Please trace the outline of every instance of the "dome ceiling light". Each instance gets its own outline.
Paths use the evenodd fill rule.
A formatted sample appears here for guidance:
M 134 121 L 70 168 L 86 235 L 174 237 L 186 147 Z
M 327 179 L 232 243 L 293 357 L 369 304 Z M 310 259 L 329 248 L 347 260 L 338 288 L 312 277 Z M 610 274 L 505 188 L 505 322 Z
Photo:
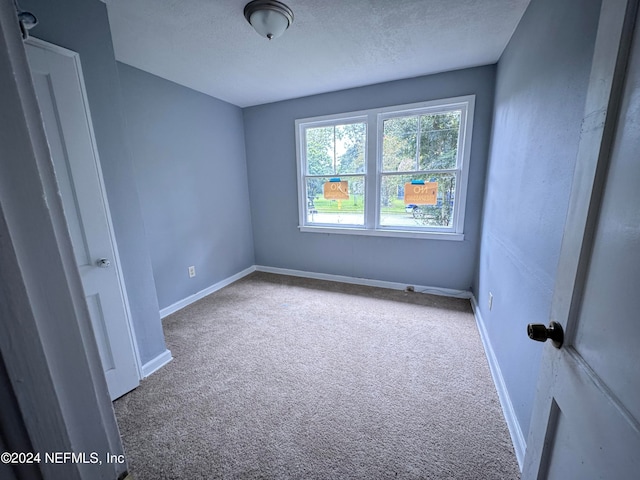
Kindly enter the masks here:
M 253 0 L 245 6 L 244 11 L 245 18 L 260 35 L 270 40 L 281 36 L 285 31 L 293 22 L 293 12 L 287 5 L 275 0 Z

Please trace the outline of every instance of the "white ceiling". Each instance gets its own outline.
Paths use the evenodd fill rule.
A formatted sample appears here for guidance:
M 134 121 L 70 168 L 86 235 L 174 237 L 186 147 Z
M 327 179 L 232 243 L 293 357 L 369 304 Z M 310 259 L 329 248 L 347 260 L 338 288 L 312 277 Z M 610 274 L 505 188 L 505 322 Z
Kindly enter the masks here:
M 281 37 L 270 41 L 258 35 L 244 19 L 243 9 L 248 0 L 106 0 L 116 57 L 119 61 L 242 107 L 445 71 L 494 63 L 499 59 L 530 0 L 284 0 L 294 13 L 294 23 Z

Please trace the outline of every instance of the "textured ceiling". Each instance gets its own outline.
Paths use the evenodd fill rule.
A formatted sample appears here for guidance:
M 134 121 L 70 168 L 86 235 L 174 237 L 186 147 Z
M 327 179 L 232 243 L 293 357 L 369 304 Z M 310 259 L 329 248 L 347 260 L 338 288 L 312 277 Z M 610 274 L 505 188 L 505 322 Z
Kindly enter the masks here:
M 116 56 L 119 61 L 242 107 L 456 69 L 494 63 L 498 60 L 530 0 L 284 0 L 294 13 L 294 22 L 282 37 L 270 41 L 258 35 L 244 19 L 243 9 L 248 0 L 106 0 Z

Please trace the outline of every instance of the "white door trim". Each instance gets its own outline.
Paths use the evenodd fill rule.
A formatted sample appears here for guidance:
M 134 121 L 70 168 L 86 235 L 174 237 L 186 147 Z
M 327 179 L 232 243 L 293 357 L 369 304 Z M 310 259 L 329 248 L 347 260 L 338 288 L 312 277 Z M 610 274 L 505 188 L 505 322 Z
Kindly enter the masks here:
M 97 344 L 93 341 L 83 346 L 82 337 L 90 338 L 91 330 L 89 317 L 67 227 L 64 222 L 62 203 L 57 194 L 53 168 L 14 6 L 11 2 L 0 1 L 0 103 L 4 107 L 0 128 L 0 282 L 0 348 L 11 384 L 7 386 L 19 405 L 33 451 L 48 452 L 60 451 L 124 453 L 100 360 Z M 43 464 L 38 465 L 43 479 L 73 479 L 118 478 L 126 473 L 126 465 L 118 463 L 86 464 L 77 463 Z M 25 473 L 20 465 L 14 465 L 17 474 Z
M 100 194 L 104 203 L 106 219 L 108 227 L 110 239 L 114 253 L 112 265 L 116 272 L 121 295 L 122 296 L 127 326 L 128 326 L 129 338 L 134 354 L 138 379 L 143 379 L 143 373 L 140 352 L 139 352 L 137 339 L 132 323 L 132 319 L 126 287 L 122 271 L 121 263 L 107 196 L 103 177 L 101 164 L 91 117 L 90 107 L 88 103 L 82 68 L 79 55 L 78 53 L 31 36 L 24 42 L 45 49 L 70 58 L 73 60 L 79 74 L 78 79 L 83 96 L 85 111 L 89 118 L 87 124 L 89 131 L 93 155 L 100 187 Z

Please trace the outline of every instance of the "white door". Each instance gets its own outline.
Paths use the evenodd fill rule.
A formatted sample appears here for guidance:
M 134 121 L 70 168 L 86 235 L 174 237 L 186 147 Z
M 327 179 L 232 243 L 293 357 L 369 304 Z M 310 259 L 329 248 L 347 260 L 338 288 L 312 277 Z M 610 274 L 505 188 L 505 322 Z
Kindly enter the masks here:
M 78 54 L 31 38 L 25 47 L 52 157 L 66 218 L 83 287 L 109 390 L 112 400 L 139 386 L 138 362 L 131 333 L 125 294 L 121 277 L 104 189 Z
M 544 346 L 543 360 L 524 464 L 523 479 L 604 479 L 619 480 L 640 478 L 640 37 L 631 30 L 636 21 L 637 1 L 603 0 L 575 176 L 563 242 L 551 315 L 564 328 L 564 343 L 558 350 L 549 341 Z

